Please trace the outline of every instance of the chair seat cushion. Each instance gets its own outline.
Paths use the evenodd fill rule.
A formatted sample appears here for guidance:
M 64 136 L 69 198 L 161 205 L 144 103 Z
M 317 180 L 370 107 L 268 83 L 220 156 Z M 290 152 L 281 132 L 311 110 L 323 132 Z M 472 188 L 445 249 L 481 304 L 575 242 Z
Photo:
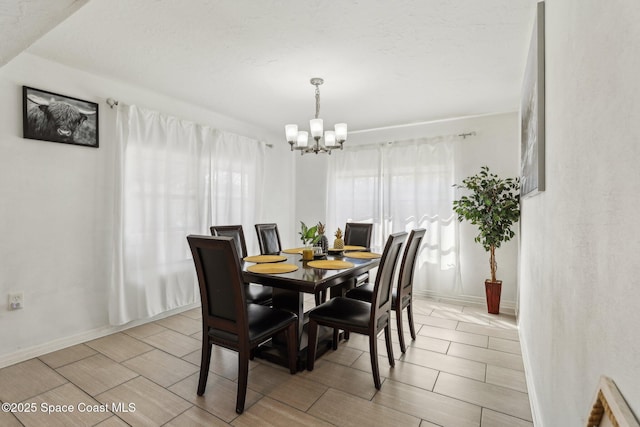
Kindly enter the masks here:
M 372 297 L 374 289 L 374 285 L 370 283 L 366 283 L 362 285 L 349 290 L 345 295 L 345 297 L 367 302 L 371 302 Z
M 297 316 L 290 312 L 256 304 L 247 304 L 247 309 L 249 328 L 249 342 L 253 344 L 259 344 L 279 330 L 285 329 L 290 323 L 297 320 Z M 208 334 L 215 339 L 235 343 L 237 342 L 237 335 L 215 329 L 211 329 Z
M 367 328 L 370 319 L 371 311 L 371 304 L 359 300 L 341 297 L 336 297 L 316 307 L 309 312 L 309 318 L 315 320 L 319 323 L 324 324 L 334 324 L 338 323 L 346 327 Z
M 370 283 L 366 283 L 365 285 L 359 286 L 348 291 L 345 296 L 348 298 L 356 299 L 362 301 L 370 302 L 371 301 L 374 289 L 374 285 Z M 397 301 L 397 290 L 395 287 L 392 291 L 392 308 L 395 309 Z M 405 294 L 403 301 L 409 301 L 409 296 Z
M 255 284 L 248 284 L 245 288 L 246 302 L 251 303 L 265 305 L 270 305 L 272 298 L 272 287 Z

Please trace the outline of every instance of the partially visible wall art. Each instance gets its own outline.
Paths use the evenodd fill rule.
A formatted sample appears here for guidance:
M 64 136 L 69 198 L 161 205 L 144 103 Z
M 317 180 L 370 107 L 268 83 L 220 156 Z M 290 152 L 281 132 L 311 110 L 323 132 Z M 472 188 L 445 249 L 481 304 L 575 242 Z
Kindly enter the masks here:
M 545 189 L 545 86 L 544 71 L 545 67 L 544 22 L 544 2 L 539 2 L 537 6 L 537 13 L 532 35 L 523 84 L 520 116 L 521 124 L 521 196 L 532 196 Z
M 97 148 L 99 144 L 98 111 L 99 104 L 24 86 L 23 87 L 23 132 L 24 138 L 72 144 Z
M 611 378 L 603 376 L 600 379 L 597 391 L 587 420 L 586 427 L 640 427 L 638 422 L 623 396 Z

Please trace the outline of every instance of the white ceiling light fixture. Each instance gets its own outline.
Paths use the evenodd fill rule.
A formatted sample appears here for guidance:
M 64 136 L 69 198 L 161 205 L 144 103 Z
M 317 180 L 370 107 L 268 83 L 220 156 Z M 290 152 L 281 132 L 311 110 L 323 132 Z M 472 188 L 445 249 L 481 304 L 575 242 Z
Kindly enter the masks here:
M 325 80 L 316 77 L 311 79 L 310 83 L 316 87 L 315 91 L 316 109 L 315 118 L 310 120 L 310 128 L 311 136 L 316 142 L 309 146 L 308 138 L 310 133 L 306 131 L 299 131 L 297 125 L 293 124 L 289 124 L 285 126 L 285 132 L 287 141 L 291 147 L 291 151 L 297 150 L 301 151 L 301 155 L 308 153 L 313 153 L 317 154 L 321 152 L 331 154 L 332 149 L 343 149 L 343 144 L 347 138 L 347 123 L 337 123 L 333 130 L 324 131 L 324 139 L 323 136 L 323 120 L 319 118 L 320 102 L 320 97 L 319 86 L 323 84 Z M 319 140 L 323 139 L 322 144 Z

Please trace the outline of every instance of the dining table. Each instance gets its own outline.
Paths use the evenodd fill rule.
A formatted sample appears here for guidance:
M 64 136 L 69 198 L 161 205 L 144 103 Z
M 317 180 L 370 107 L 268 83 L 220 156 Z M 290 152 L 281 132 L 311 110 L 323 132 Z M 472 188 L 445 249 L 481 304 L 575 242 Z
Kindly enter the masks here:
M 306 369 L 307 337 L 306 328 L 308 317 L 304 306 L 305 294 L 321 295 L 329 291 L 330 297 L 341 296 L 345 290 L 340 286 L 378 266 L 380 262 L 380 255 L 366 251 L 362 248 L 354 248 L 357 250 L 333 251 L 312 260 L 303 260 L 301 247 L 280 252 L 277 258 L 270 259 L 272 265 L 254 263 L 246 260 L 257 261 L 260 256 L 248 257 L 243 262 L 243 278 L 246 283 L 254 283 L 272 287 L 273 291 L 272 307 L 287 310 L 298 315 L 298 370 Z M 286 366 L 287 356 L 284 336 L 276 336 L 270 341 L 260 346 L 256 352 L 256 356 Z M 318 346 L 318 357 L 331 348 L 332 330 L 326 328 L 319 333 Z M 278 270 L 292 270 L 295 265 L 295 270 L 287 272 L 268 272 Z M 257 265 L 263 268 L 258 269 Z

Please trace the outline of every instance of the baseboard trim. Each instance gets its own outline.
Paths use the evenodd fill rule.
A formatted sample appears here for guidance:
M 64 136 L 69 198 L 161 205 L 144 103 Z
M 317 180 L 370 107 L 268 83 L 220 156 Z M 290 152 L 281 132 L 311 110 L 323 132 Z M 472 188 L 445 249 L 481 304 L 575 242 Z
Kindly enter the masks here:
M 486 300 L 482 297 L 463 295 L 454 295 L 444 294 L 432 291 L 426 290 L 419 291 L 414 289 L 413 293 L 417 296 L 421 296 L 436 300 L 437 301 L 446 302 L 459 305 L 464 305 L 480 307 L 486 307 Z M 501 300 L 500 305 L 500 313 L 515 315 L 515 311 L 516 305 L 514 301 L 507 301 Z
M 109 325 L 97 328 L 71 336 L 57 339 L 41 344 L 23 349 L 6 355 L 0 356 L 0 369 L 5 367 L 18 363 L 75 345 L 99 338 L 157 320 L 177 314 L 200 306 L 200 302 L 191 304 L 167 311 L 153 317 L 145 319 L 136 320 L 123 325 L 115 326 Z
M 539 400 L 537 396 L 532 373 L 532 368 L 529 359 L 529 353 L 526 340 L 523 339 L 522 330 L 518 325 L 519 338 L 522 352 L 522 356 L 524 367 L 527 389 L 531 408 L 533 423 L 534 427 L 543 427 L 542 418 L 541 416 Z

